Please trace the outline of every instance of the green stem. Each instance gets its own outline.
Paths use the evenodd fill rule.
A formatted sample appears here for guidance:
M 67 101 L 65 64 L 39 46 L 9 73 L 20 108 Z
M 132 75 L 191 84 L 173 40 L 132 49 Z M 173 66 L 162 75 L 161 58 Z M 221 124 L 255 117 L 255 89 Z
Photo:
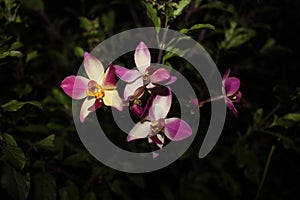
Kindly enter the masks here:
M 258 200 L 263 186 L 265 180 L 268 172 L 271 160 L 272 157 L 275 149 L 275 144 L 273 144 L 271 148 L 267 159 L 266 162 L 263 173 L 262 178 L 260 182 L 260 184 L 257 192 L 255 198 L 255 200 Z

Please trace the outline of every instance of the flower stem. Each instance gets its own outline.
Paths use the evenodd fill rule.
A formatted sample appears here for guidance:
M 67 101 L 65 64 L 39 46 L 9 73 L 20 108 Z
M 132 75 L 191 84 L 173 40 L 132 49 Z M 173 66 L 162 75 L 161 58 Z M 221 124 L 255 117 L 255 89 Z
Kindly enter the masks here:
M 260 182 L 260 184 L 257 192 L 255 198 L 255 200 L 258 200 L 260 194 L 264 183 L 265 179 L 267 175 L 268 170 L 270 165 L 271 159 L 273 155 L 275 148 L 275 144 L 273 144 L 271 148 L 267 159 L 266 162 L 263 173 L 262 178 Z
M 224 97 L 224 95 L 219 95 L 221 96 L 214 97 L 203 101 L 199 101 L 199 107 L 201 107 L 206 103 L 212 102 L 218 100 L 225 98 Z

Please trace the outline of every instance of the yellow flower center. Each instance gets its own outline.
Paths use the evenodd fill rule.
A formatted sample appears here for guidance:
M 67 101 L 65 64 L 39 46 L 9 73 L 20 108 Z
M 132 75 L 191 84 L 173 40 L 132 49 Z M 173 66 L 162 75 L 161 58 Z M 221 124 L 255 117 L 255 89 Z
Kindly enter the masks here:
M 150 126 L 152 133 L 156 134 L 160 132 L 161 131 L 163 131 L 164 125 L 164 121 L 163 119 L 159 119 L 159 120 L 152 122 Z
M 98 100 L 102 100 L 105 95 L 103 88 L 98 84 L 94 81 L 93 80 L 88 83 L 88 85 L 87 96 L 91 97 L 95 97 Z

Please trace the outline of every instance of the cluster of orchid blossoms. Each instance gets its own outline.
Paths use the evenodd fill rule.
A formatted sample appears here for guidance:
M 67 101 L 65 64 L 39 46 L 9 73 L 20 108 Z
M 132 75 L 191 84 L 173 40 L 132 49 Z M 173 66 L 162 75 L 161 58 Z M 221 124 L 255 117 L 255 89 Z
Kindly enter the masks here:
M 81 76 L 68 76 L 62 81 L 61 86 L 65 93 L 74 99 L 84 99 L 80 111 L 79 119 L 82 123 L 90 113 L 95 111 L 104 105 L 113 107 L 122 112 L 124 105 L 129 106 L 130 111 L 138 120 L 134 127 L 132 128 L 127 137 L 127 142 L 138 139 L 147 138 L 149 143 L 155 144 L 159 148 L 163 148 L 165 137 L 172 141 L 179 141 L 189 137 L 192 133 L 192 129 L 186 121 L 175 117 L 167 118 L 172 102 L 172 93 L 170 85 L 175 82 L 177 78 L 171 75 L 167 69 L 162 68 L 151 67 L 151 56 L 147 46 L 144 42 L 140 42 L 135 51 L 134 58 L 137 70 L 129 69 L 110 63 L 106 71 L 100 61 L 95 57 L 88 53 L 84 53 L 84 67 L 88 78 Z M 224 98 L 227 106 L 237 117 L 237 111 L 232 102 L 238 102 L 242 96 L 239 90 L 240 84 L 240 79 L 233 77 L 229 77 L 230 70 L 228 70 L 223 77 L 223 95 L 215 98 L 204 101 L 194 100 L 193 103 L 200 107 L 208 102 L 219 99 Z M 123 81 L 127 83 L 124 89 L 123 98 L 119 96 L 116 83 L 116 76 Z

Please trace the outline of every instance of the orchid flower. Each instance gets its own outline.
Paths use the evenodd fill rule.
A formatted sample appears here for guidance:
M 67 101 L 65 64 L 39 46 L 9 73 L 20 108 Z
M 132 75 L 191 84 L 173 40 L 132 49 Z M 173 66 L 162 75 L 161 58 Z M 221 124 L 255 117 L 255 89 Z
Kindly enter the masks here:
M 240 85 L 240 81 L 238 78 L 234 77 L 229 77 L 230 71 L 230 69 L 228 69 L 224 75 L 222 81 L 222 86 L 223 84 L 222 91 L 222 92 L 224 96 L 226 105 L 233 113 L 237 118 L 238 114 L 238 113 L 236 109 L 233 104 L 233 102 L 237 102 L 242 98 L 242 94 L 239 90 Z
M 144 42 L 140 42 L 135 51 L 134 56 L 135 63 L 138 70 L 130 70 L 120 66 L 115 65 L 115 73 L 119 78 L 127 83 L 124 90 L 124 99 L 126 100 L 133 95 L 136 90 L 144 85 L 149 85 L 149 87 L 153 87 L 153 84 L 161 84 L 168 85 L 176 81 L 177 78 L 175 76 L 171 76 L 168 70 L 161 68 L 155 70 L 154 67 L 150 67 L 151 61 L 151 56 L 148 48 Z
M 116 82 L 114 74 L 114 68 L 111 63 L 104 74 L 104 68 L 101 62 L 97 58 L 90 54 L 86 52 L 84 55 L 84 67 L 88 78 L 81 76 L 74 76 L 74 75 L 66 77 L 61 83 L 61 87 L 67 95 L 74 99 L 81 99 L 85 98 L 81 107 L 80 114 L 80 120 L 82 124 L 90 112 L 94 111 L 102 106 L 103 104 L 107 106 L 112 106 L 121 111 L 123 108 L 123 103 L 116 89 Z
M 160 148 L 162 148 L 164 141 L 164 135 L 169 139 L 173 141 L 179 141 L 184 139 L 188 137 L 192 134 L 192 130 L 190 126 L 184 120 L 177 118 L 166 118 L 171 106 L 172 98 L 171 90 L 169 88 L 169 94 L 166 96 L 162 96 L 158 95 L 155 97 L 149 110 L 149 113 L 145 120 L 138 122 L 132 129 L 129 133 L 127 137 L 127 142 L 137 139 L 144 138 L 148 138 L 149 143 L 153 142 Z

